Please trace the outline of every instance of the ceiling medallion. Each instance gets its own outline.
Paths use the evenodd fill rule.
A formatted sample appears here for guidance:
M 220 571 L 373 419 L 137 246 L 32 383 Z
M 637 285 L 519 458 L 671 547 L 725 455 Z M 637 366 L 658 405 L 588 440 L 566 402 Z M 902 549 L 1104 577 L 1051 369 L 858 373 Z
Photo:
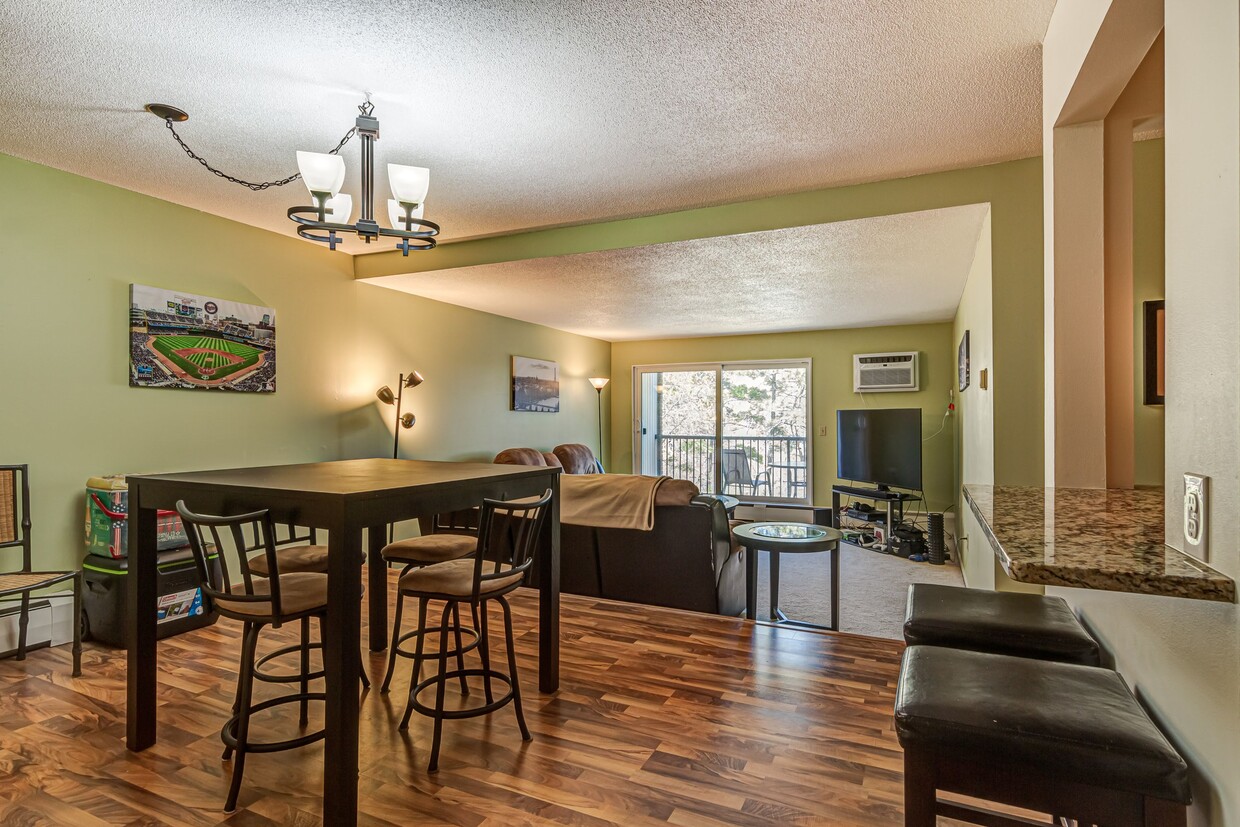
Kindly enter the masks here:
M 424 203 L 429 187 L 429 168 L 388 164 L 388 176 L 393 198 L 387 201 L 389 227 L 380 226 L 374 215 L 374 142 L 379 138 L 379 120 L 372 115 L 374 108 L 367 95 L 354 126 L 329 153 L 296 152 L 299 173 L 277 181 L 249 182 L 227 174 L 215 168 L 186 145 L 172 124 L 188 120 L 188 114 L 177 107 L 156 103 L 148 104 L 145 109 L 163 120 L 177 142 L 187 154 L 216 176 L 256 191 L 282 186 L 300 178 L 305 183 L 314 205 L 289 207 L 288 218 L 297 223 L 296 232 L 300 237 L 327 244 L 333 251 L 342 240 L 340 233 L 352 233 L 369 243 L 382 237 L 401 239 L 394 247 L 407 256 L 409 252 L 434 249 L 440 226 L 423 218 Z M 338 153 L 355 134 L 360 136 L 362 144 L 361 159 L 362 175 L 361 214 L 356 222 L 350 223 L 353 211 L 352 196 L 340 192 L 345 176 L 345 163 Z

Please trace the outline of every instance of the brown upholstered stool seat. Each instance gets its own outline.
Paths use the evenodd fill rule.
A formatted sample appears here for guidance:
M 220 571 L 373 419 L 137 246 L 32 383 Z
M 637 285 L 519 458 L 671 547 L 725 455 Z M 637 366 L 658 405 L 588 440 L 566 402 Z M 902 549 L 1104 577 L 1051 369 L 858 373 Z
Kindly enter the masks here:
M 328 547 L 323 545 L 301 545 L 298 546 L 278 548 L 276 553 L 278 558 L 277 565 L 281 574 L 300 572 L 326 573 L 328 569 Z M 248 558 L 250 573 L 263 577 L 270 577 L 266 553 L 261 553 Z
M 1033 594 L 989 591 L 942 585 L 918 583 L 909 587 L 905 621 L 903 629 L 905 641 L 910 645 L 930 645 L 1095 666 L 1100 664 L 1100 649 L 1063 599 Z
M 388 562 L 417 565 L 427 565 L 460 559 L 472 554 L 476 549 L 478 541 L 475 536 L 456 534 L 437 534 L 424 535 L 390 543 L 382 549 L 381 554 L 384 560 Z
M 302 572 L 290 572 L 279 575 L 281 610 L 282 615 L 294 616 L 312 610 L 326 608 L 328 575 L 322 573 Z M 271 616 L 273 609 L 270 601 L 243 601 L 217 597 L 214 602 L 221 611 L 238 616 Z M 271 595 L 270 580 L 264 577 L 253 580 L 253 595 Z
M 961 757 L 1021 776 L 1045 779 L 1051 785 L 1077 783 L 1185 804 L 1191 802 L 1187 765 L 1135 699 L 1119 673 L 1101 668 L 930 646 L 912 646 L 904 653 L 895 706 L 895 724 L 900 743 L 907 751 Z
M 416 592 L 422 594 L 434 594 L 465 598 L 469 597 L 473 594 L 475 561 L 471 559 L 460 559 L 412 570 L 400 577 L 399 588 L 404 592 Z M 483 595 L 501 591 L 521 581 L 525 572 L 517 572 L 509 576 L 482 581 L 478 592 Z

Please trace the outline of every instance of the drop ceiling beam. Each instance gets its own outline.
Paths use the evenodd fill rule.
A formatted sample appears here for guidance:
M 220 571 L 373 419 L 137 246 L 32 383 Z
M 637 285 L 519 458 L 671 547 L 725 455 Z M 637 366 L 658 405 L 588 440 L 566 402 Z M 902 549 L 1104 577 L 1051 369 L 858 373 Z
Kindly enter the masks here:
M 404 257 L 396 251 L 354 256 L 355 278 L 361 280 L 465 267 L 765 231 L 970 204 L 996 201 L 996 182 L 1014 162 L 1002 164 L 792 194 L 657 215 L 538 230 L 442 244 L 433 250 Z

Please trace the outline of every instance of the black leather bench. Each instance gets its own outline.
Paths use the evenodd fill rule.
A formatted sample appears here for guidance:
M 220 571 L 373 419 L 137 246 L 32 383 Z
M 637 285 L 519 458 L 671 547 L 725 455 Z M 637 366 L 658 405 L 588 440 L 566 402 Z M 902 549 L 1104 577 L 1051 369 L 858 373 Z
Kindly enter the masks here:
M 1147 715 L 1117 672 L 1095 667 L 930 646 L 912 646 L 904 652 L 895 707 L 895 727 L 904 752 L 906 827 L 932 827 L 938 814 L 975 824 L 1014 825 L 1037 823 L 938 799 L 941 790 L 1078 820 L 1083 824 L 1183 827 L 1190 798 L 1187 765 Z
M 903 637 L 909 645 L 929 645 L 1096 666 L 1100 664 L 1100 649 L 1063 599 L 1023 593 L 989 591 L 932 584 L 914 584 L 909 587 Z

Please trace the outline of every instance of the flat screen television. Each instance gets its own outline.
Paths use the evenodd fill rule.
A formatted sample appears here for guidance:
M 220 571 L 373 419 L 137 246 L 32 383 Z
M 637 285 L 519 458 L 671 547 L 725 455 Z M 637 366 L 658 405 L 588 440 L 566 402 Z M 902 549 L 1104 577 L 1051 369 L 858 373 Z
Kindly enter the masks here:
M 894 487 L 918 490 L 922 489 L 922 410 L 916 408 L 893 409 L 838 410 L 837 415 L 837 476 L 841 479 L 875 484 L 881 488 Z

